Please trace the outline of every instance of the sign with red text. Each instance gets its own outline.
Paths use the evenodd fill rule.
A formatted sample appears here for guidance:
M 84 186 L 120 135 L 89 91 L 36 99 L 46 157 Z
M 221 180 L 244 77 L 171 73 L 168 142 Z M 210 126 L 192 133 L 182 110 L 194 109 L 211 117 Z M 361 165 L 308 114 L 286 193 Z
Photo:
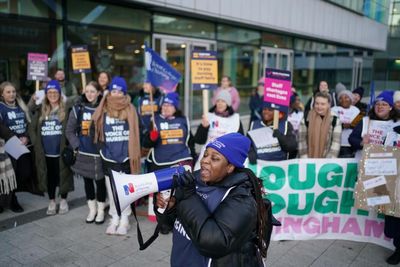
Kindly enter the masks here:
M 86 73 L 91 72 L 91 66 L 89 52 L 87 46 L 88 45 L 81 45 L 79 46 L 71 46 L 72 68 L 75 74 L 76 73 Z
M 35 53 L 28 53 L 27 75 L 27 80 L 36 80 L 41 81 L 46 79 L 48 75 L 48 56 L 47 54 Z
M 379 216 L 373 211 L 366 211 L 355 208 L 354 191 L 357 178 L 358 163 L 356 159 L 294 159 L 285 161 L 264 161 L 258 160 L 257 165 L 248 165 L 262 181 L 266 192 L 273 205 L 272 211 L 275 217 L 282 223 L 282 227 L 274 227 L 272 239 L 279 240 L 339 239 L 373 243 L 388 248 L 393 249 L 392 241 L 384 236 L 384 221 L 383 216 Z
M 270 108 L 277 110 L 282 111 L 287 113 L 290 104 L 291 88 L 291 71 L 282 70 L 278 69 L 266 68 L 265 74 L 264 93 L 264 100 Z

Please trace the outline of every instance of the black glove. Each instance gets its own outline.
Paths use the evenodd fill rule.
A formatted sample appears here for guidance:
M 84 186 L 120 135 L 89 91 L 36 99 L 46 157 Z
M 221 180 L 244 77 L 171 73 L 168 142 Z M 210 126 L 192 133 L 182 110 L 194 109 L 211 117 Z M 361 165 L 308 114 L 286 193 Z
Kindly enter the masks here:
M 274 129 L 273 132 L 273 137 L 278 138 L 279 139 L 282 135 L 282 134 L 278 129 Z
M 400 134 L 400 126 L 397 126 L 392 129 L 398 134 Z
M 174 176 L 175 197 L 175 198 L 178 202 L 185 199 L 189 198 L 191 196 L 196 193 L 195 179 L 192 173 L 186 170 L 183 174 Z

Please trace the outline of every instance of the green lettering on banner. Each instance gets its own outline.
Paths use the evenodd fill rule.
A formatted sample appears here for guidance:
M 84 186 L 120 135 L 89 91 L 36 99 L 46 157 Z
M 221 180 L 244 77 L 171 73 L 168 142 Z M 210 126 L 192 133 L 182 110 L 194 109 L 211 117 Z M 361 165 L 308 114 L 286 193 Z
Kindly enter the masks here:
M 267 197 L 272 203 L 272 213 L 274 214 L 278 213 L 282 210 L 286 208 L 286 204 L 284 198 L 277 194 L 273 193 L 269 193 L 267 196 Z
M 357 163 L 348 163 L 347 166 L 345 182 L 343 186 L 345 188 L 354 188 L 357 180 L 358 167 Z
M 316 198 L 315 203 L 315 211 L 316 211 L 322 214 L 326 214 L 331 212 L 333 213 L 337 213 L 338 205 L 338 196 L 336 192 L 331 190 L 327 190 L 323 192 Z M 326 198 L 329 199 L 325 201 Z M 335 201 L 330 201 L 330 200 L 334 200 Z
M 288 197 L 288 204 L 287 213 L 291 215 L 305 215 L 310 213 L 312 209 L 314 201 L 314 193 L 306 193 L 305 196 L 305 201 L 301 201 L 299 200 L 300 196 L 300 194 L 289 194 Z M 305 203 L 305 207 L 302 209 L 299 208 L 299 203 Z
M 304 175 L 299 173 L 299 164 L 290 164 L 288 168 L 288 179 L 290 187 L 295 190 L 304 190 L 313 188 L 315 184 L 316 177 L 315 164 L 307 164 L 305 177 L 306 181 L 300 181 L 300 177 L 303 177 Z
M 369 214 L 369 212 L 365 210 L 363 210 L 357 209 L 357 215 L 366 216 L 370 215 Z
M 343 177 L 343 169 L 340 165 L 333 163 L 327 163 L 329 164 L 324 164 L 320 169 L 318 175 L 318 181 L 321 187 L 325 188 L 329 188 L 335 186 L 341 186 Z M 330 177 L 328 177 L 330 173 L 335 173 L 331 175 L 331 179 L 327 179 Z
M 278 190 L 282 189 L 285 183 L 286 178 L 284 169 L 281 168 L 276 166 L 267 166 L 262 168 L 260 175 L 260 177 L 263 181 L 263 186 L 268 190 Z
M 342 214 L 351 214 L 351 211 L 354 205 L 353 191 L 351 191 L 345 190 L 347 191 L 343 191 L 341 199 L 340 207 L 340 211 L 338 211 Z

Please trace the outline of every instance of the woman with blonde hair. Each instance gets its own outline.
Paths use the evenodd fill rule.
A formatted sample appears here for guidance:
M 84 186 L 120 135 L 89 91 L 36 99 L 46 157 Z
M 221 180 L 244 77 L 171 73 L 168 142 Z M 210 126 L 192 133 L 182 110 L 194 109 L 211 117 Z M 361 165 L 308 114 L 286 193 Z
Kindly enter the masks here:
M 28 124 L 32 121 L 27 107 L 22 99 L 17 92 L 16 87 L 10 82 L 7 81 L 0 84 L 0 123 L 9 128 L 19 139 L 24 146 L 31 147 L 30 140 L 28 133 Z M 30 184 L 33 170 L 31 153 L 23 154 L 18 160 L 10 157 L 17 179 L 17 189 L 20 190 L 28 189 L 28 191 L 32 191 L 32 188 L 25 188 Z M 10 208 L 13 212 L 24 212 L 23 208 L 19 204 L 14 190 L 10 195 L 11 199 Z
M 63 214 L 67 213 L 69 209 L 67 199 L 68 192 L 73 190 L 73 186 L 72 173 L 69 167 L 65 165 L 60 155 L 66 145 L 65 131 L 67 119 L 66 109 L 61 97 L 61 89 L 60 85 L 57 81 L 53 80 L 47 84 L 45 91 L 45 97 L 41 105 L 37 106 L 32 122 L 32 139 L 35 149 L 35 161 L 37 169 L 37 176 L 39 180 L 39 189 L 44 192 L 47 191 L 50 201 L 47 211 L 47 215 L 53 215 L 57 214 L 55 197 L 56 187 L 59 186 L 59 192 L 61 199 L 58 213 Z
M 127 85 L 125 81 L 122 77 L 114 77 L 111 82 L 109 88 L 109 93 L 104 96 L 92 117 L 95 126 L 94 133 L 94 142 L 101 144 L 100 155 L 102 159 L 103 170 L 106 177 L 106 186 L 109 197 L 112 197 L 109 179 L 110 175 L 110 170 L 132 174 L 138 174 L 140 171 L 140 152 L 139 129 L 137 114 L 132 104 L 129 95 L 127 95 Z M 130 206 L 122 211 L 121 217 L 117 214 L 113 199 L 111 199 L 109 213 L 112 218 L 109 225 L 106 230 L 106 234 L 115 235 L 126 235 L 130 227 L 128 218 L 131 213 Z

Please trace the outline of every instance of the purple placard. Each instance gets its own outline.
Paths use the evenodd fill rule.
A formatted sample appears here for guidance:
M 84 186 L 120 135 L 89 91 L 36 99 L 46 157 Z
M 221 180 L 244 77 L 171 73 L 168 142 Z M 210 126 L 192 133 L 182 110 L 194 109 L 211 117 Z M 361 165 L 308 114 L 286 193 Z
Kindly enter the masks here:
M 27 80 L 40 80 L 42 81 L 46 79 L 48 75 L 48 56 L 47 54 L 35 53 L 28 53 L 27 75 Z
M 282 70 L 278 69 L 266 68 L 265 74 L 264 97 L 264 102 L 270 107 L 277 110 L 282 111 L 288 113 L 288 108 L 290 104 L 291 88 L 291 71 Z

